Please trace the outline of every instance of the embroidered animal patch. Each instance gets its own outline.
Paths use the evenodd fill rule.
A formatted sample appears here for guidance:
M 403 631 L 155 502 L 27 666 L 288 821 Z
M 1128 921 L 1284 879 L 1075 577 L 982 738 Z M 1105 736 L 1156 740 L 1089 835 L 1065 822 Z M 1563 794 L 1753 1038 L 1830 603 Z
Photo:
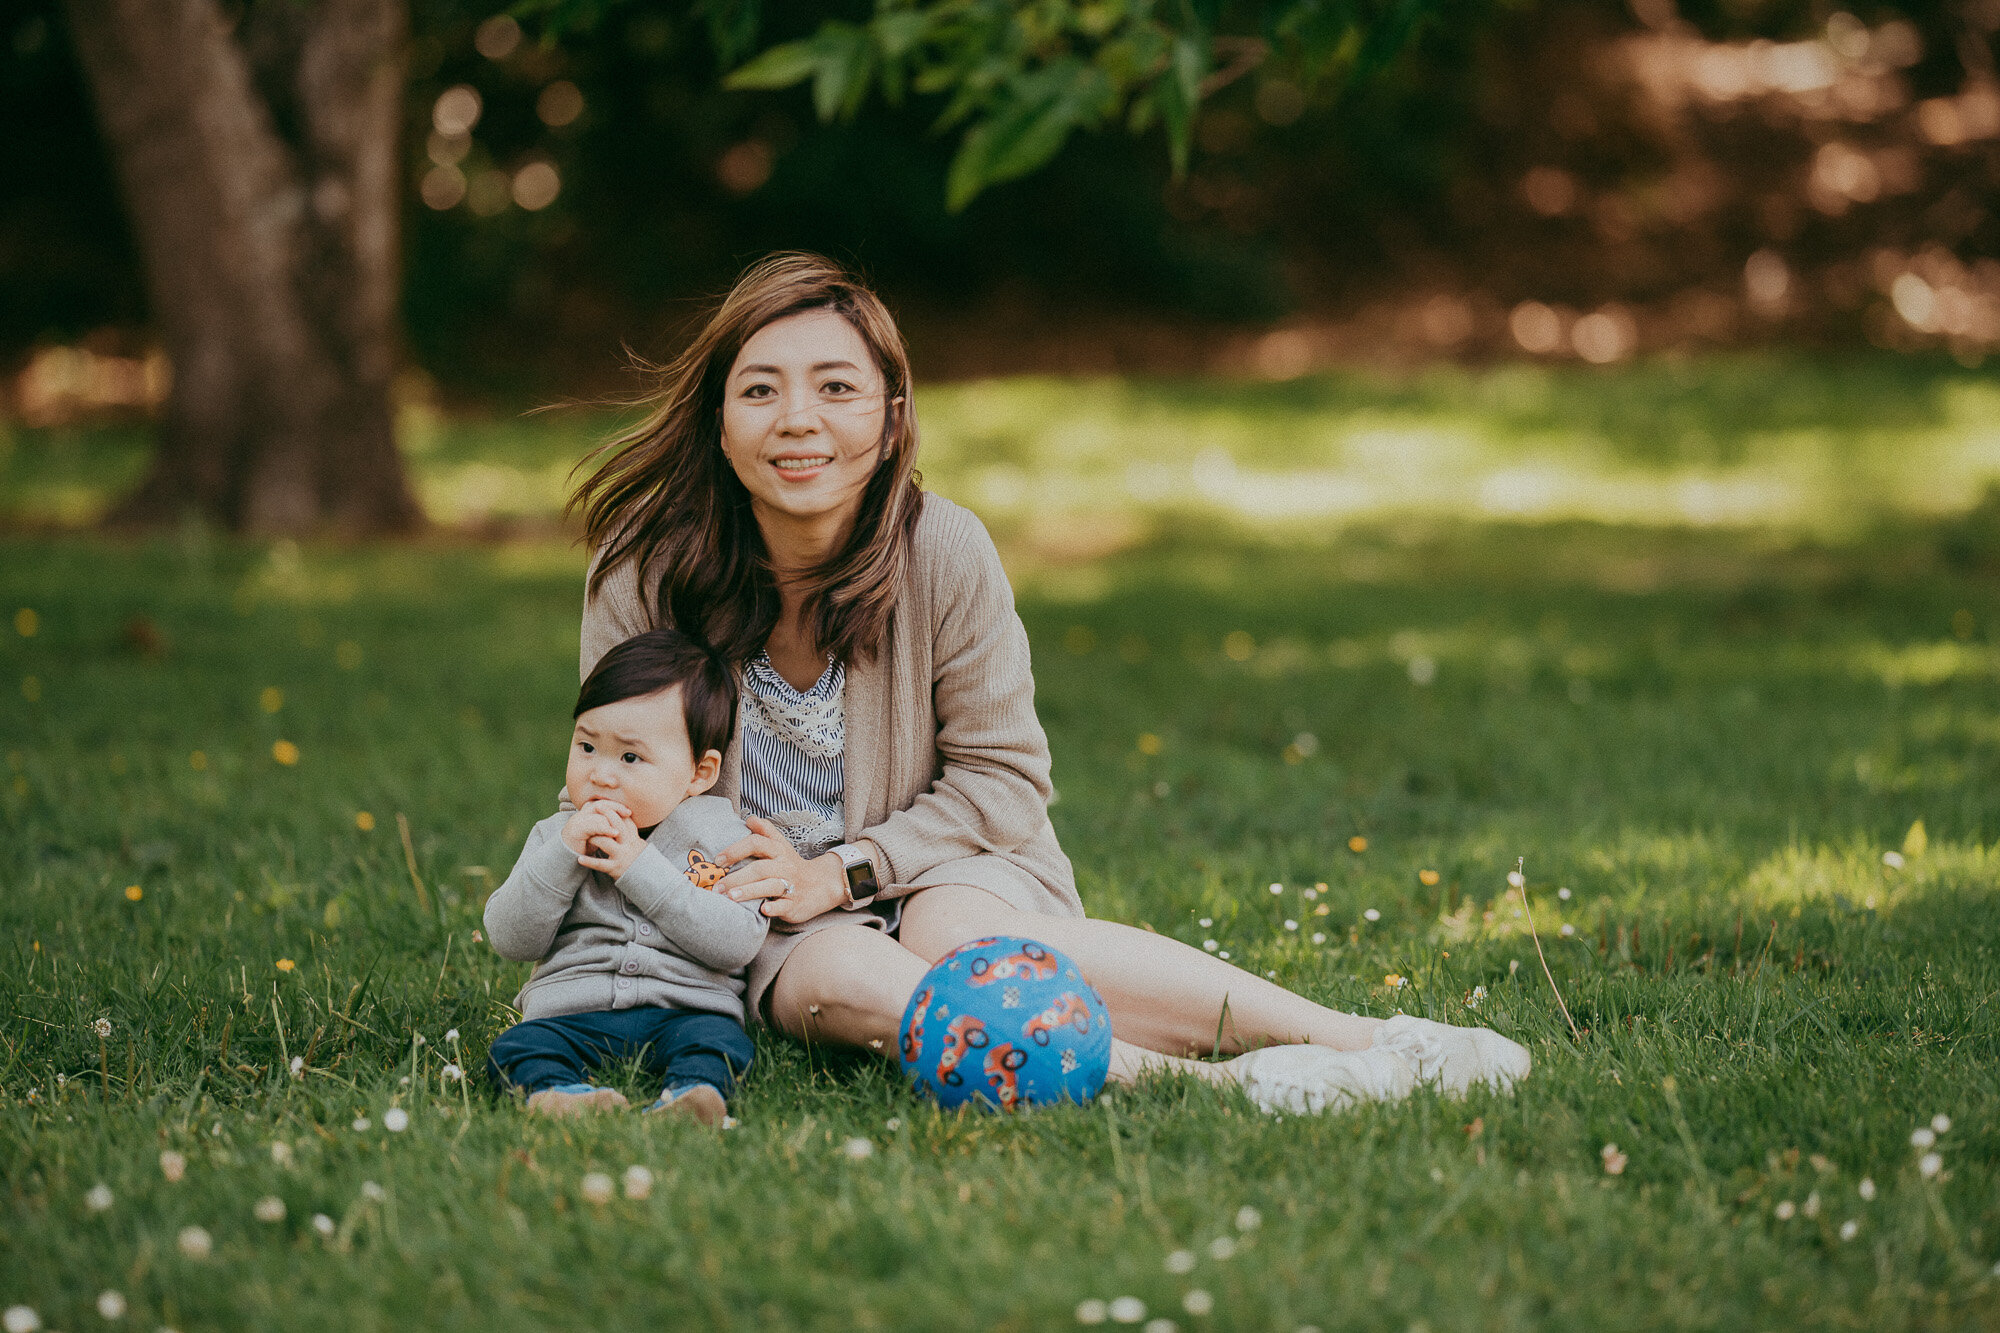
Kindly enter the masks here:
M 712 888 L 722 880 L 726 873 L 725 868 L 705 859 L 698 849 L 690 849 L 688 855 L 688 868 L 687 875 L 690 881 L 699 888 L 708 889 Z

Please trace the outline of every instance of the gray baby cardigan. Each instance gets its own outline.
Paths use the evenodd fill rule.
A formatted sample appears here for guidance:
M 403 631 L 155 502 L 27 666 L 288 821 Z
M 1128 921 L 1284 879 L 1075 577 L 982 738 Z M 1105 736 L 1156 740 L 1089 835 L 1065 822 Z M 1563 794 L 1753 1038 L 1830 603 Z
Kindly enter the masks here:
M 643 1007 L 668 1007 L 717 1013 L 743 1021 L 744 966 L 758 953 L 769 924 L 754 903 L 739 903 L 695 883 L 690 874 L 711 882 L 721 874 L 715 858 L 749 832 L 726 799 L 698 795 L 682 802 L 649 836 L 647 845 L 620 879 L 583 867 L 560 836 L 569 810 L 536 823 L 512 872 L 486 903 L 483 922 L 489 942 L 504 958 L 541 960 L 514 1002 L 526 1019 Z

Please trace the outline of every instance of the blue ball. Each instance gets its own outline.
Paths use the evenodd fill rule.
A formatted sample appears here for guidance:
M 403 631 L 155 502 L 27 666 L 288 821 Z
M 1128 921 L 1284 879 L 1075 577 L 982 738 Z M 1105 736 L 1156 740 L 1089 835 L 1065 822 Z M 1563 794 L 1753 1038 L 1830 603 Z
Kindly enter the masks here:
M 1112 1037 L 1109 1014 L 1100 996 L 1068 957 L 1038 941 L 1012 936 L 976 939 L 940 959 L 924 976 L 907 1005 L 899 1028 L 901 1065 L 918 1090 L 948 1109 L 973 1101 L 1010 1111 L 1025 1105 L 1059 1102 L 1087 1103 L 1099 1092 L 1108 1071 Z

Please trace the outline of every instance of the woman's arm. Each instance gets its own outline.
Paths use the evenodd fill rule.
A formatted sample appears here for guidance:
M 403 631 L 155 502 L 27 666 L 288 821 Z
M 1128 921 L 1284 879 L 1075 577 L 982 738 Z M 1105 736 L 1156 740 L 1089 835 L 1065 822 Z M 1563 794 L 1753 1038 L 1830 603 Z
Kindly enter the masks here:
M 580 636 L 580 680 L 587 677 L 600 658 L 620 642 L 653 627 L 653 614 L 644 595 L 636 558 L 628 558 L 609 571 L 594 593 L 587 591 Z M 594 577 L 604 554 L 604 546 L 592 554 L 587 577 Z
M 873 852 L 884 897 L 899 896 L 889 885 L 906 884 L 936 864 L 970 855 L 1014 850 L 1047 825 L 1051 761 L 1046 735 L 1036 714 L 1029 646 L 998 551 L 979 520 L 960 510 L 955 531 L 938 555 L 941 570 L 934 595 L 933 699 L 941 773 L 911 805 L 864 831 L 857 841 Z

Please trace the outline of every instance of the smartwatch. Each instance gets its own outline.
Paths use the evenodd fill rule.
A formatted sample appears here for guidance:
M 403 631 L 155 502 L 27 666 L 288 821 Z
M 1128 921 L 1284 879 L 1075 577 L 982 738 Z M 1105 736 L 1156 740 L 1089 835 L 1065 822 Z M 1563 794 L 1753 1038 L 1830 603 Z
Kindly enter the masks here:
M 879 886 L 872 862 L 864 851 L 850 844 L 842 844 L 829 849 L 840 857 L 844 867 L 846 902 L 842 905 L 849 910 L 864 908 L 870 905 L 879 891 Z

